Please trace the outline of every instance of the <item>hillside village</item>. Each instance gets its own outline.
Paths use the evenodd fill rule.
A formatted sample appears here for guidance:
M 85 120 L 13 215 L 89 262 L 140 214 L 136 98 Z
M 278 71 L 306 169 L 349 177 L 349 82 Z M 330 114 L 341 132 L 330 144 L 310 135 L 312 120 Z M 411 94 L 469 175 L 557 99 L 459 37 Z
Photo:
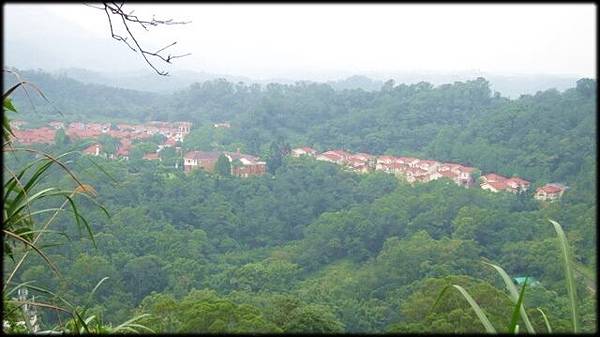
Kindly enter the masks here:
M 317 160 L 330 162 L 343 166 L 349 170 L 359 173 L 366 173 L 374 171 L 383 171 L 404 179 L 409 183 L 422 182 L 428 182 L 442 178 L 450 179 L 458 185 L 468 188 L 475 186 L 478 181 L 480 188 L 496 193 L 503 191 L 517 194 L 527 191 L 532 183 L 520 177 L 506 177 L 493 173 L 477 176 L 478 169 L 456 163 L 446 163 L 433 160 L 410 157 L 397 157 L 385 155 L 377 156 L 365 153 L 358 153 L 352 154 L 343 150 L 330 150 L 320 154 L 315 150 L 309 147 L 293 148 L 290 154 L 294 157 L 313 157 Z M 537 188 L 534 198 L 538 200 L 551 201 L 559 199 L 563 194 L 567 187 L 561 184 L 553 183 Z
M 143 124 L 107 123 L 88 123 L 74 122 L 66 125 L 62 122 L 52 121 L 49 126 L 33 129 L 22 129 L 23 122 L 15 121 L 11 122 L 17 142 L 27 145 L 36 143 L 53 144 L 58 129 L 63 129 L 66 135 L 73 139 L 93 139 L 105 134 L 119 141 L 114 154 L 106 155 L 100 143 L 94 143 L 82 151 L 85 155 L 103 156 L 109 159 L 119 159 L 128 160 L 133 141 L 146 139 L 158 134 L 164 136 L 164 142 L 158 146 L 155 152 L 144 153 L 143 160 L 161 160 L 160 151 L 167 147 L 173 147 L 183 158 L 183 170 L 187 173 L 198 168 L 212 173 L 219 158 L 223 154 L 230 162 L 232 175 L 243 178 L 266 174 L 266 162 L 255 156 L 241 153 L 239 149 L 235 152 L 209 152 L 195 150 L 182 154 L 182 144 L 186 135 L 191 132 L 192 122 L 176 122 L 172 123 L 155 121 Z M 449 179 L 458 185 L 468 188 L 478 185 L 482 189 L 496 193 L 501 191 L 518 194 L 529 190 L 531 182 L 519 177 L 505 177 L 492 172 L 479 176 L 480 171 L 476 168 L 456 163 L 445 163 L 434 160 L 409 157 L 382 155 L 373 155 L 366 153 L 353 153 L 343 150 L 331 150 L 320 153 L 309 147 L 299 147 L 291 150 L 290 155 L 297 158 L 306 157 L 341 165 L 346 169 L 358 173 L 366 173 L 374 171 L 380 171 L 394 175 L 411 183 L 424 183 L 443 178 Z M 543 201 L 553 201 L 561 198 L 568 186 L 556 183 L 550 183 L 536 189 L 534 198 Z M 216 123 L 214 128 L 230 127 L 229 123 Z

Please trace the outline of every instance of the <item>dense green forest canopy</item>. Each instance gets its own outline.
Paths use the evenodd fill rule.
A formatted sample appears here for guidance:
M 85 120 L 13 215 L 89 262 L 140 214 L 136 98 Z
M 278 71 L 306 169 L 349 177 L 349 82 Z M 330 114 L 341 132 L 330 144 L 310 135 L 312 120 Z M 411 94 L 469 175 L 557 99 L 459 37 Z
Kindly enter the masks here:
M 102 277 L 110 277 L 95 294 L 93 310 L 109 322 L 122 322 L 135 313 L 152 313 L 143 323 L 160 332 L 479 332 L 484 330 L 466 302 L 454 293 L 429 311 L 443 285 L 456 282 L 467 288 L 497 327 L 508 325 L 512 308 L 499 275 L 481 262 L 484 257 L 504 267 L 511 276 L 534 276 L 541 284 L 529 289 L 524 301 L 537 331 L 546 331 L 537 307 L 543 308 L 556 331 L 570 331 L 567 297 L 556 238 L 548 218 L 563 224 L 583 275 L 596 267 L 596 80 L 583 79 L 565 92 L 550 90 L 512 100 L 491 92 L 485 78 L 434 87 L 426 82 L 408 86 L 387 81 L 379 91 L 347 90 L 335 91 L 327 84 L 249 86 L 218 80 L 196 84 L 170 96 L 83 84 L 35 71 L 20 74 L 40 87 L 54 104 L 36 104 L 33 112 L 25 95 L 14 97 L 20 113 L 10 116 L 30 121 L 66 120 L 193 121 L 194 127 L 182 146 L 187 149 L 236 149 L 259 155 L 272 155 L 273 144 L 307 145 L 320 150 L 339 148 L 376 154 L 410 155 L 465 164 L 507 175 L 518 175 L 536 183 L 562 182 L 571 187 L 559 202 L 540 203 L 527 194 L 493 193 L 474 188 L 466 189 L 443 179 L 425 184 L 409 185 L 388 174 L 377 172 L 361 175 L 345 171 L 339 166 L 306 158 L 285 158 L 266 175 L 244 179 L 199 171 L 186 174 L 162 162 L 140 160 L 114 161 L 73 154 L 65 161 L 82 180 L 96 188 L 99 202 L 110 211 L 110 218 L 85 199 L 79 201 L 94 230 L 97 249 L 84 231 L 78 231 L 69 214 L 63 214 L 52 229 L 65 232 L 69 239 L 49 233 L 43 241 L 64 243 L 46 250 L 65 275 L 61 279 L 52 274 L 40 257 L 30 258 L 16 277 L 21 281 L 32 280 L 75 301 L 83 301 Z M 596 301 L 587 277 L 577 277 L 578 301 L 584 331 L 596 331 Z M 72 139 L 42 148 L 54 154 L 83 144 Z M 7 168 L 22 166 L 34 154 L 5 155 Z M 73 184 L 57 169 L 47 177 L 48 184 Z M 45 325 L 57 323 L 56 314 L 48 313 L 42 318 Z M 211 124 L 229 120 L 231 129 L 215 129 Z M 35 207 L 57 207 L 48 199 Z
M 195 124 L 188 148 L 226 147 L 234 149 L 243 144 L 242 150 L 252 154 L 266 154 L 271 143 L 283 137 L 289 144 L 311 146 L 319 150 L 338 148 L 375 154 L 412 155 L 446 161 L 453 161 L 510 176 L 517 175 L 530 180 L 561 181 L 571 185 L 581 171 L 593 172 L 589 167 L 595 165 L 596 141 L 596 80 L 580 79 L 575 87 L 562 92 L 549 90 L 511 100 L 491 92 L 488 82 L 483 78 L 435 87 L 425 82 L 412 85 L 396 84 L 389 80 L 377 91 L 368 92 L 360 89 L 336 91 L 327 84 L 297 82 L 293 85 L 270 84 L 263 87 L 219 80 L 197 83 L 182 91 L 167 95 L 88 84 L 38 71 L 26 71 L 20 75 L 40 87 L 54 104 L 48 104 L 32 93 L 30 99 L 20 91 L 15 99 L 25 113 L 21 115 L 39 123 L 60 117 L 69 120 L 137 120 L 191 121 Z M 232 127 L 226 130 L 213 130 L 212 124 L 229 120 Z M 5 77 L 5 85 L 12 79 Z

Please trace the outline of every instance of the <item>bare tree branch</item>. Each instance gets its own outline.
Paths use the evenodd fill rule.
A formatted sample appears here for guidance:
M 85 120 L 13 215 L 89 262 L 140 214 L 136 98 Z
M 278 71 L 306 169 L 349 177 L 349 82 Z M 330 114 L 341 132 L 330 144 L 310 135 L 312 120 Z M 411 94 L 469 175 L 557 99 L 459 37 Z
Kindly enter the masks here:
M 149 26 L 185 24 L 190 23 L 190 21 L 186 22 L 182 21 L 173 21 L 173 19 L 162 20 L 156 19 L 153 15 L 151 20 L 141 19 L 137 16 L 133 14 L 134 10 L 126 13 L 123 8 L 125 1 L 119 3 L 113 2 L 104 2 L 100 5 L 96 4 L 85 4 L 85 5 L 105 12 L 108 19 L 111 37 L 116 40 L 122 42 L 134 52 L 140 54 L 148 65 L 158 74 L 163 76 L 167 76 L 168 72 L 160 70 L 153 64 L 151 57 L 158 59 L 170 64 L 173 59 L 191 55 L 190 53 L 179 55 L 174 55 L 168 54 L 167 56 L 160 54 L 168 48 L 176 44 L 176 42 L 169 44 L 164 47 L 152 52 L 142 47 L 134 34 L 130 28 L 130 24 L 139 24 L 144 30 L 148 31 Z M 124 36 L 115 33 L 116 23 L 120 21 L 127 34 Z M 114 23 L 112 17 L 118 17 Z

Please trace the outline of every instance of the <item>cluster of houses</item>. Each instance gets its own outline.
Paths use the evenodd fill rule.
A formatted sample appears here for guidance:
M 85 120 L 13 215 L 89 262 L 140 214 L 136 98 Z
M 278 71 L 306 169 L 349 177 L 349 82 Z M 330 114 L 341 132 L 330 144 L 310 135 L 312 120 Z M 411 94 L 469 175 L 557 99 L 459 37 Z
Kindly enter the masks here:
M 359 173 L 365 173 L 373 171 L 382 171 L 404 178 L 408 183 L 421 182 L 428 182 L 442 178 L 448 178 L 460 186 L 469 187 L 479 183 L 480 188 L 494 192 L 506 191 L 517 194 L 527 191 L 530 186 L 530 182 L 519 177 L 506 177 L 493 173 L 480 176 L 479 181 L 475 181 L 474 174 L 476 168 L 454 163 L 447 163 L 411 157 L 399 157 L 384 155 L 376 156 L 365 153 L 357 153 L 353 154 L 343 150 L 332 150 L 320 153 L 309 147 L 299 147 L 291 150 L 291 156 L 296 157 L 308 156 L 320 160 L 342 165 L 349 170 Z M 567 187 L 560 184 L 547 184 L 537 189 L 534 198 L 540 200 L 556 200 L 560 198 Z
M 179 148 L 178 143 L 183 141 L 184 137 L 190 133 L 192 124 L 189 122 L 178 122 L 172 123 L 156 121 L 150 122 L 143 124 L 133 124 L 119 123 L 115 124 L 107 123 L 90 123 L 74 122 L 67 125 L 63 122 L 55 121 L 49 123 L 49 127 L 44 127 L 32 129 L 22 129 L 23 122 L 19 121 L 15 121 L 10 123 L 17 142 L 27 145 L 36 143 L 49 144 L 54 143 L 56 132 L 60 129 L 64 129 L 66 135 L 73 139 L 93 139 L 103 135 L 110 136 L 119 140 L 115 153 L 108 156 L 111 159 L 121 158 L 128 159 L 132 144 L 134 140 L 149 138 L 156 134 L 162 134 L 165 138 L 164 143 L 159 145 L 156 153 L 149 153 L 144 156 L 144 159 L 152 160 L 159 159 L 158 153 L 165 147 L 172 147 Z M 97 142 L 84 149 L 83 153 L 96 156 L 105 155 L 102 145 Z
M 220 156 L 223 155 L 229 160 L 231 168 L 231 173 L 232 175 L 244 178 L 261 175 L 266 172 L 266 162 L 262 161 L 257 157 L 250 155 L 240 153 L 238 148 L 237 152 L 218 152 L 190 151 L 184 155 L 184 172 L 189 172 L 196 169 L 202 169 L 209 172 L 213 172 L 215 168 L 215 165 Z
M 469 187 L 479 183 L 480 188 L 494 192 L 506 191 L 517 194 L 527 191 L 532 183 L 520 177 L 506 177 L 493 173 L 482 175 L 477 182 L 474 177 L 475 168 L 455 163 L 447 163 L 411 157 L 398 157 L 385 155 L 377 156 L 365 153 L 352 153 L 342 150 L 332 150 L 320 153 L 308 146 L 291 149 L 291 156 L 295 157 L 308 156 L 320 160 L 342 165 L 349 170 L 359 173 L 367 173 L 373 171 L 382 171 L 403 178 L 410 183 L 419 182 L 428 182 L 442 178 L 448 178 L 460 186 Z M 174 147 L 177 151 L 181 150 L 180 144 L 191 129 L 191 122 L 151 122 L 144 124 L 79 123 L 75 122 L 65 126 L 64 122 L 51 122 L 49 127 L 25 130 L 21 128 L 24 123 L 12 120 L 11 125 L 18 142 L 25 144 L 42 143 L 53 144 L 57 130 L 63 128 L 67 136 L 74 138 L 94 138 L 106 134 L 119 140 L 115 154 L 110 155 L 111 159 L 121 158 L 128 159 L 133 140 L 148 138 L 156 134 L 165 136 L 164 144 L 160 144 L 155 152 L 144 154 L 143 160 L 161 160 L 159 152 L 166 147 Z M 254 156 L 238 152 L 215 152 L 193 151 L 187 153 L 183 156 L 185 173 L 198 168 L 212 172 L 218 159 L 222 153 L 230 162 L 233 176 L 244 177 L 263 175 L 266 171 L 266 163 Z M 561 198 L 567 187 L 561 184 L 553 183 L 537 188 L 534 199 L 552 201 Z M 100 143 L 94 143 L 83 151 L 86 154 L 97 156 L 105 154 Z M 212 125 L 216 128 L 229 128 L 230 124 L 226 122 Z

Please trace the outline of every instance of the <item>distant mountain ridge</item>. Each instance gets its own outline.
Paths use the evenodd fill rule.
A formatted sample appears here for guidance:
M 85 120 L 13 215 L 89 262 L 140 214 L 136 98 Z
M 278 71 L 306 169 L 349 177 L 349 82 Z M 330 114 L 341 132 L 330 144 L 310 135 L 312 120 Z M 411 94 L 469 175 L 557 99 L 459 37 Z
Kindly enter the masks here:
M 564 76 L 539 74 L 529 75 L 503 75 L 487 73 L 467 72 L 446 73 L 418 72 L 403 72 L 393 73 L 388 76 L 374 73 L 369 75 L 358 74 L 341 79 L 325 81 L 280 78 L 257 80 L 246 77 L 188 70 L 180 71 L 174 71 L 168 76 L 160 76 L 148 71 L 122 72 L 118 73 L 100 72 L 79 68 L 66 68 L 53 72 L 56 74 L 68 77 L 89 84 L 100 84 L 120 88 L 151 92 L 172 93 L 186 88 L 193 84 L 222 78 L 234 83 L 241 82 L 248 84 L 254 83 L 264 85 L 269 83 L 292 84 L 297 82 L 318 83 L 326 83 L 336 90 L 355 89 L 362 89 L 366 91 L 373 91 L 380 90 L 385 81 L 392 79 L 398 84 L 413 84 L 421 82 L 428 82 L 437 85 L 446 84 L 483 77 L 489 81 L 492 90 L 498 92 L 503 96 L 515 99 L 524 94 L 534 94 L 538 92 L 554 88 L 560 91 L 573 87 L 579 78 L 574 76 L 562 75 Z

